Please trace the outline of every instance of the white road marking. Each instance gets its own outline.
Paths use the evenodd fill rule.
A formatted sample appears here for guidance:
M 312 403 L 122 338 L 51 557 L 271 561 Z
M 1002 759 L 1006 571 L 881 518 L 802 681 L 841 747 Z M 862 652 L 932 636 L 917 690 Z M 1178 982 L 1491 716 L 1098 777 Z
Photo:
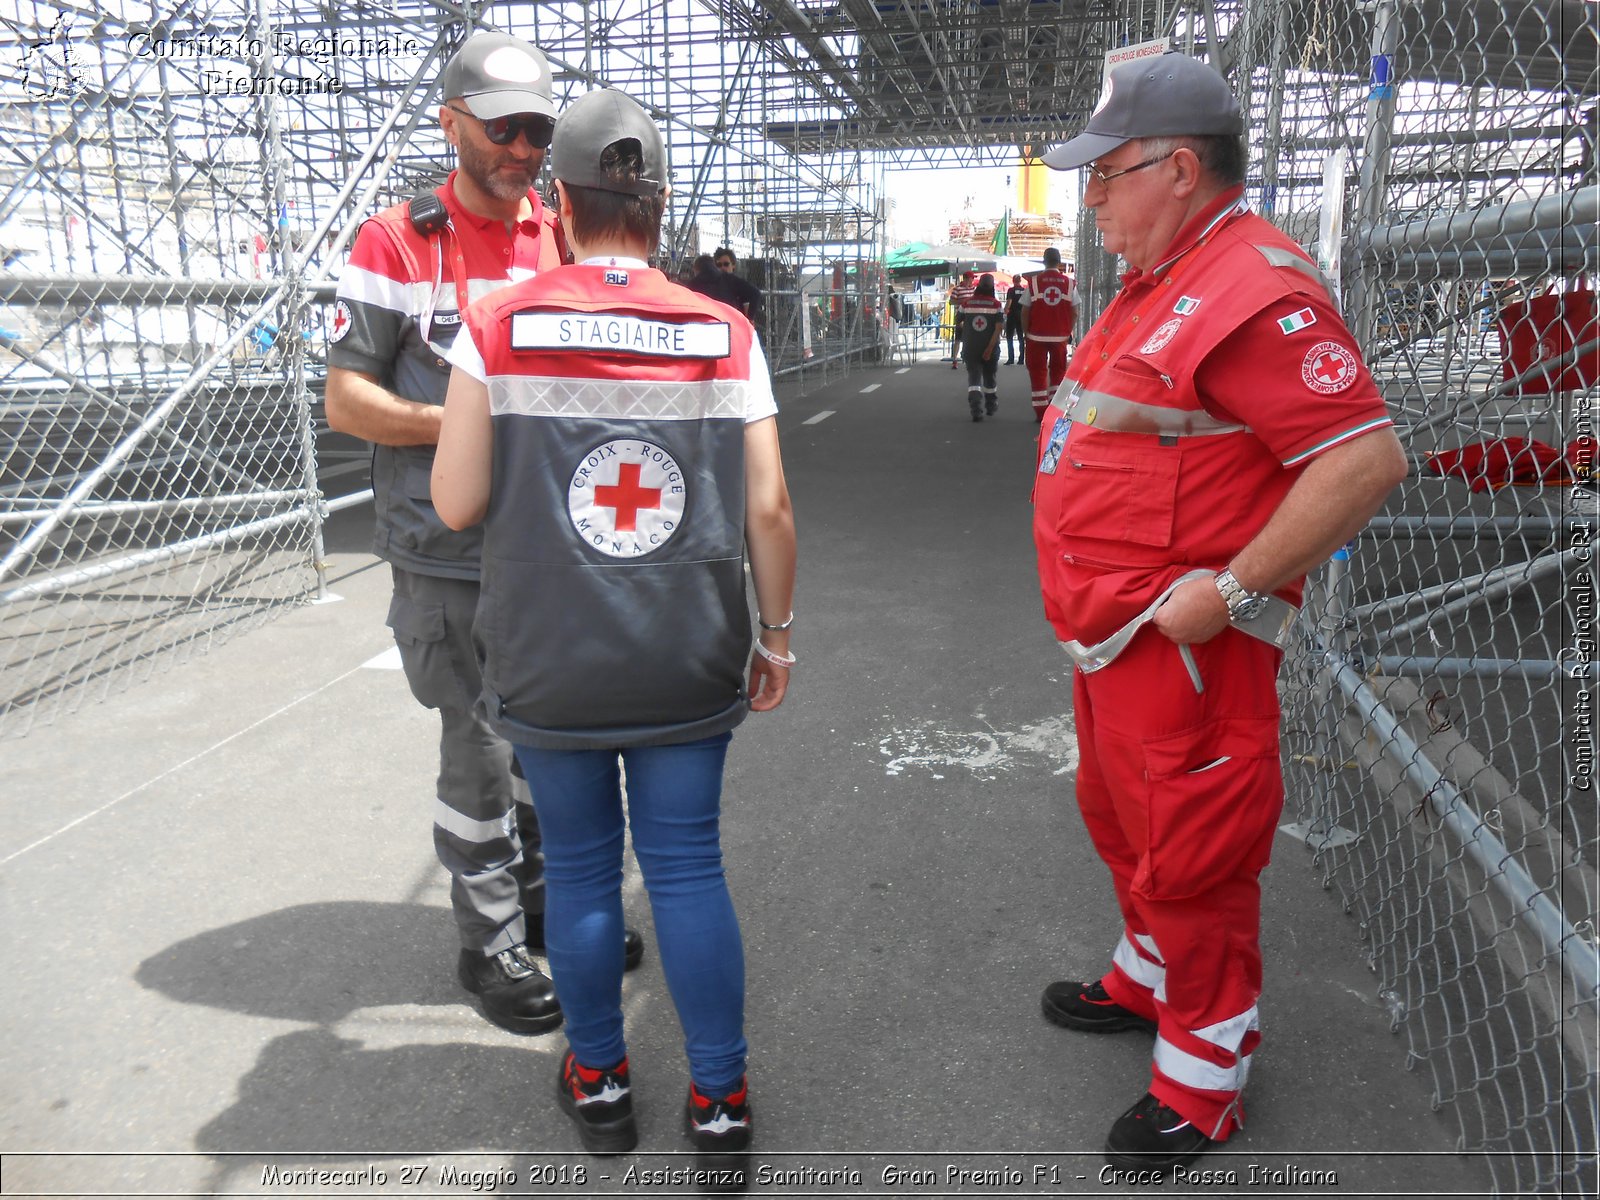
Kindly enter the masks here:
M 402 669 L 402 663 L 398 646 L 394 646 L 361 664 L 362 669 L 398 670 Z
M 860 389 L 862 394 L 867 394 L 879 389 L 882 386 L 881 383 L 874 383 Z
M 1071 718 L 1063 715 L 1015 730 L 954 731 L 931 726 L 897 730 L 880 739 L 879 752 L 887 759 L 886 774 L 898 777 L 910 766 L 926 767 L 936 780 L 944 778 L 939 769 L 963 766 L 981 778 L 993 778 L 995 772 L 1011 770 L 1021 756 L 1040 756 L 1058 762 L 1052 775 L 1066 775 L 1076 769 L 1079 755 Z
M 801 423 L 805 425 L 811 425 L 819 423 L 834 414 L 835 410 L 823 410 Z
M 100 806 L 66 823 L 56 830 L 15 851 L 0 860 L 2 866 L 39 847 L 48 843 L 77 826 L 107 811 L 118 804 L 203 758 L 352 676 L 360 667 L 353 667 L 348 670 L 200 751 Z
M 903 367 L 896 370 L 895 374 L 899 375 L 907 373 L 911 368 L 907 367 Z

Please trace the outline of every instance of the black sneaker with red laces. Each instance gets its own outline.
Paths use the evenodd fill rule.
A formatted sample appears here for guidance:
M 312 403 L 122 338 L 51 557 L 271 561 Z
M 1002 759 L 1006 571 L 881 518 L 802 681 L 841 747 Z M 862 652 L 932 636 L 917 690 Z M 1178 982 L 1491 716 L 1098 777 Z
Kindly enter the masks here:
M 1113 1123 L 1104 1149 L 1107 1159 L 1113 1166 L 1137 1170 L 1163 1170 L 1189 1161 L 1215 1143 L 1191 1123 L 1151 1094 L 1147 1094 Z
M 1055 1024 L 1080 1031 L 1095 1032 L 1111 1032 L 1126 1030 L 1156 1031 L 1157 1023 L 1116 1003 L 1109 995 L 1099 980 L 1091 982 L 1061 981 L 1050 984 L 1044 991 L 1041 1005 L 1044 1016 Z
M 742 1077 L 736 1089 L 722 1097 L 707 1097 L 691 1082 L 686 1109 L 687 1134 L 697 1150 L 709 1153 L 737 1152 L 748 1148 L 752 1135 L 752 1114 L 748 1099 L 747 1079 Z
M 585 1149 L 596 1154 L 620 1154 L 636 1148 L 638 1136 L 631 1098 L 628 1061 L 625 1057 L 618 1065 L 607 1069 L 594 1069 L 579 1065 L 570 1049 L 563 1057 L 557 1083 L 557 1096 L 562 1108 L 576 1125 Z

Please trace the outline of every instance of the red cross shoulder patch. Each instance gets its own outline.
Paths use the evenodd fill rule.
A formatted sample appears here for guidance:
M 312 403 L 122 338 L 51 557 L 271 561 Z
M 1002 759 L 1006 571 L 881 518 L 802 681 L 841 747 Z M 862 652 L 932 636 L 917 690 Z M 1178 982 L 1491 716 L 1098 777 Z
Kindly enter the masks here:
M 338 342 L 349 332 L 352 322 L 351 310 L 345 300 L 339 300 L 336 304 L 329 336 L 329 342 Z
M 1339 393 L 1349 388 L 1355 381 L 1359 372 L 1359 361 L 1349 348 L 1335 341 L 1323 341 L 1310 348 L 1302 362 L 1302 379 L 1306 386 L 1314 392 L 1330 395 Z

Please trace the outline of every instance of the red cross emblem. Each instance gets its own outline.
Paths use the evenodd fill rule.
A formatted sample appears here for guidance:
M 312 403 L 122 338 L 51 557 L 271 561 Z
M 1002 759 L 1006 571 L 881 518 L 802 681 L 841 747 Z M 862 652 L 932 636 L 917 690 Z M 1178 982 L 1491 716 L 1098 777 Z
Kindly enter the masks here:
M 348 305 L 345 301 L 341 300 L 337 302 L 331 326 L 330 341 L 336 342 L 340 340 L 348 333 L 352 323 L 352 317 Z
M 687 497 L 687 479 L 680 465 L 664 447 L 640 439 L 620 438 L 596 446 L 578 461 L 567 490 L 568 514 L 577 537 L 594 550 L 613 558 L 629 558 L 651 553 L 665 545 L 682 526 Z
M 1308 388 L 1321 394 L 1331 395 L 1344 391 L 1356 381 L 1360 365 L 1355 355 L 1348 347 L 1333 341 L 1322 341 L 1308 350 L 1302 364 L 1302 380 Z
M 618 484 L 614 486 L 598 486 L 594 488 L 595 504 L 600 507 L 608 507 L 616 510 L 615 529 L 622 532 L 636 531 L 638 513 L 642 509 L 658 509 L 661 505 L 661 488 L 640 487 L 641 464 L 635 463 L 622 463 L 619 468 Z

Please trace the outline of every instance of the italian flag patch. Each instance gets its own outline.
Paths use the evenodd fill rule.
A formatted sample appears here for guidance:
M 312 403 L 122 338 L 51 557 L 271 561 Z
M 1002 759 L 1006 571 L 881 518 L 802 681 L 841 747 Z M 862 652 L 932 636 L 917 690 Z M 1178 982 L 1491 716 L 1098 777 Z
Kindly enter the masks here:
M 1172 311 L 1177 314 L 1186 316 L 1193 313 L 1200 305 L 1200 299 L 1188 296 L 1182 296 L 1174 306 Z
M 1316 323 L 1316 315 L 1310 307 L 1306 307 L 1277 321 L 1284 334 L 1292 334 Z

